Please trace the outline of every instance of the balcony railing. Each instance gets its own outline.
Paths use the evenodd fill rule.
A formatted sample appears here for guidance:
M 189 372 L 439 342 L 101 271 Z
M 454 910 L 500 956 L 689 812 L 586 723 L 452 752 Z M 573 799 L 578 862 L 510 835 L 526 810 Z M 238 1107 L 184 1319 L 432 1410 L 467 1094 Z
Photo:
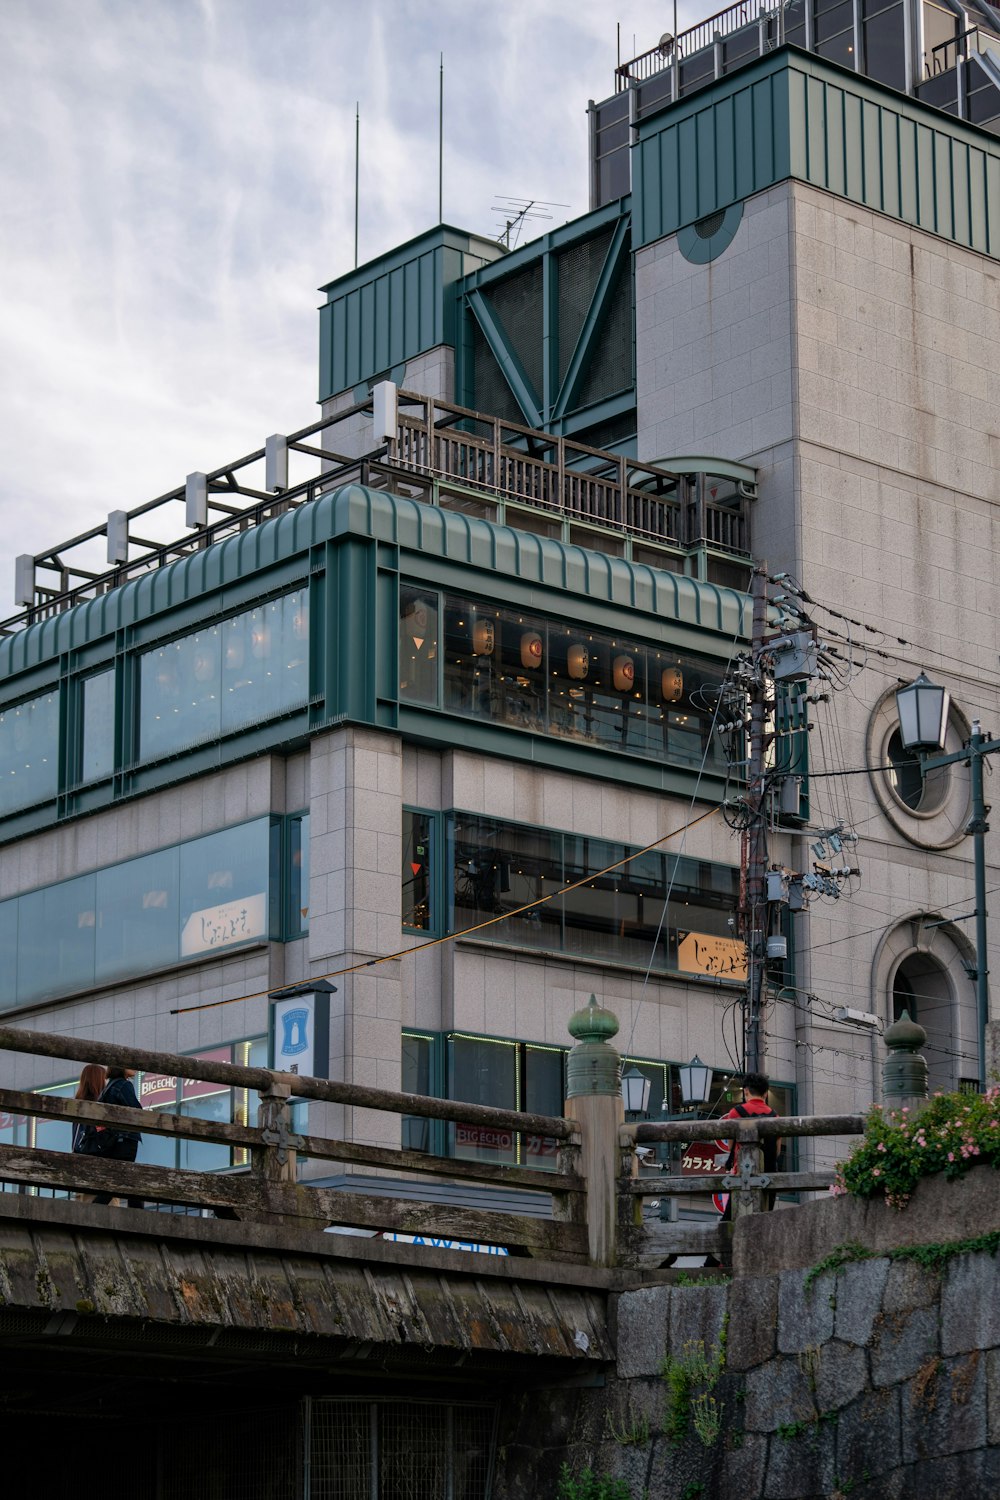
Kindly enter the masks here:
M 186 530 L 186 488 L 182 485 L 126 513 L 127 559 L 102 569 L 99 552 L 107 549 L 111 519 L 29 560 L 31 577 L 19 600 L 25 611 L 0 623 L 0 635 L 42 621 L 313 500 L 352 481 L 447 508 L 470 509 L 469 496 L 492 497 L 497 504 L 480 512 L 524 529 L 570 528 L 570 536 L 596 548 L 620 552 L 622 544 L 606 541 L 614 533 L 665 547 L 684 548 L 706 544 L 746 556 L 750 541 L 741 497 L 714 513 L 700 501 L 705 485 L 687 476 L 413 392 L 399 391 L 396 435 L 378 446 L 372 445 L 372 397 L 283 438 L 286 452 L 309 471 L 303 477 L 269 487 L 266 449 L 259 449 L 205 476 L 208 523 Z M 149 539 L 155 529 L 166 530 L 169 540 Z M 352 446 L 365 450 L 355 458 L 339 450 Z M 589 528 L 585 538 L 573 537 L 576 526 Z M 514 508 L 504 514 L 498 507 L 509 502 Z
M 779 26 L 784 15 L 784 4 L 775 5 L 774 0 L 744 0 L 738 4 L 729 6 L 681 33 L 668 44 L 659 45 L 618 66 L 615 73 L 616 93 L 643 82 L 672 65 L 674 61 L 687 59 L 756 23 L 777 19 Z M 780 38 L 771 45 L 780 45 Z

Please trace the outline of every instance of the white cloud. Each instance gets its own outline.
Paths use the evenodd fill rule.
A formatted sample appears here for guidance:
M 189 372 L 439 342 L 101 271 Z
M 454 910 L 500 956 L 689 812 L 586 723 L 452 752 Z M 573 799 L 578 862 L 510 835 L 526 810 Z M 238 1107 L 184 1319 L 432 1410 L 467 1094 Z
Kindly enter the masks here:
M 586 211 L 586 102 L 611 92 L 616 21 L 602 0 L 510 0 L 502 6 L 408 0 L 141 0 L 6 0 L 0 12 L 6 86 L 0 104 L 0 238 L 6 308 L 0 327 L 3 463 L 0 479 L 0 619 L 12 611 L 13 555 L 41 550 L 182 482 L 192 468 L 213 468 L 261 444 L 267 433 L 305 426 L 317 413 L 317 286 L 350 269 L 354 255 L 354 108 L 361 106 L 360 256 L 367 260 L 436 223 L 438 200 L 437 113 L 439 55 L 445 54 L 445 219 L 479 233 L 498 233 L 493 205 L 502 193 L 568 202 L 555 221 Z M 622 12 L 623 57 L 652 44 L 670 20 L 667 7 L 641 0 Z

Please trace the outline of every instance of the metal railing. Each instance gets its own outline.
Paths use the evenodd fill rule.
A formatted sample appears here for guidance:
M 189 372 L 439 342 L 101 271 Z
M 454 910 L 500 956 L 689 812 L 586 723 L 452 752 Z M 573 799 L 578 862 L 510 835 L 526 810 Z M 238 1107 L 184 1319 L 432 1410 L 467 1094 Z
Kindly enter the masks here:
M 784 16 L 785 4 L 774 5 L 774 0 L 744 0 L 738 4 L 729 6 L 682 32 L 667 45 L 659 45 L 618 66 L 615 73 L 615 93 L 647 80 L 672 65 L 675 59 L 683 61 L 756 23 Z
M 701 543 L 703 534 L 716 545 L 745 553 L 749 549 L 745 522 L 722 525 L 709 536 L 686 508 L 692 489 L 690 478 L 575 441 L 412 392 L 400 391 L 396 437 L 354 458 L 337 451 L 338 428 L 351 423 L 355 439 L 373 412 L 371 397 L 286 437 L 287 450 L 304 457 L 312 471 L 299 481 L 273 493 L 263 488 L 264 447 L 206 475 L 209 524 L 183 532 L 186 489 L 182 485 L 127 512 L 128 560 L 101 570 L 85 565 L 88 555 L 108 539 L 108 521 L 33 557 L 33 604 L 0 624 L 0 635 L 45 620 L 236 534 L 247 531 L 343 485 L 356 482 L 445 506 L 456 504 L 452 491 L 469 490 L 537 510 L 557 519 L 586 524 L 664 544 L 685 547 Z M 152 518 L 173 531 L 169 540 L 155 541 L 146 535 Z M 600 535 L 596 532 L 590 545 L 600 550 Z

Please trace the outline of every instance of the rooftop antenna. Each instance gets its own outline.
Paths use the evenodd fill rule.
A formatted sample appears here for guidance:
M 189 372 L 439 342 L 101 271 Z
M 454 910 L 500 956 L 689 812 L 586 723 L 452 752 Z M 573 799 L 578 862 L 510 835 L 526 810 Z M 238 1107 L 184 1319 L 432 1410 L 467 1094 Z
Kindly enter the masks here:
M 551 220 L 554 216 L 545 210 L 557 207 L 568 208 L 569 204 L 499 195 L 500 201 L 492 206 L 492 211 L 500 215 L 504 225 L 496 239 L 508 249 L 515 248 L 524 224 L 530 220 Z
M 354 234 L 354 266 L 357 270 L 358 262 L 358 233 L 359 211 L 359 100 L 356 104 L 355 172 L 355 211 Z
M 438 219 L 439 223 L 443 223 L 443 108 L 444 88 L 443 51 L 440 56 L 439 91 L 439 208 Z

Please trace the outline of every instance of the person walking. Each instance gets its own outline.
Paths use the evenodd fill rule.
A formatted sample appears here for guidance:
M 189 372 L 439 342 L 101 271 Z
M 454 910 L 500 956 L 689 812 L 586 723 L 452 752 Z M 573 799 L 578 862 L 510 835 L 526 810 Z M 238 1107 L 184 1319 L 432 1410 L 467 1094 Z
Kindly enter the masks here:
M 137 1130 L 133 1131 L 116 1126 L 98 1127 L 99 1136 L 108 1136 L 108 1141 L 102 1140 L 99 1154 L 106 1159 L 135 1162 L 142 1133 Z M 134 1070 L 113 1066 L 108 1069 L 108 1081 L 100 1096 L 100 1102 L 124 1107 L 141 1108 L 134 1086 L 131 1081 L 135 1075 Z M 109 1204 L 114 1196 L 112 1192 L 98 1193 L 94 1199 L 95 1204 Z M 131 1208 L 145 1208 L 145 1200 L 129 1196 L 126 1204 Z

